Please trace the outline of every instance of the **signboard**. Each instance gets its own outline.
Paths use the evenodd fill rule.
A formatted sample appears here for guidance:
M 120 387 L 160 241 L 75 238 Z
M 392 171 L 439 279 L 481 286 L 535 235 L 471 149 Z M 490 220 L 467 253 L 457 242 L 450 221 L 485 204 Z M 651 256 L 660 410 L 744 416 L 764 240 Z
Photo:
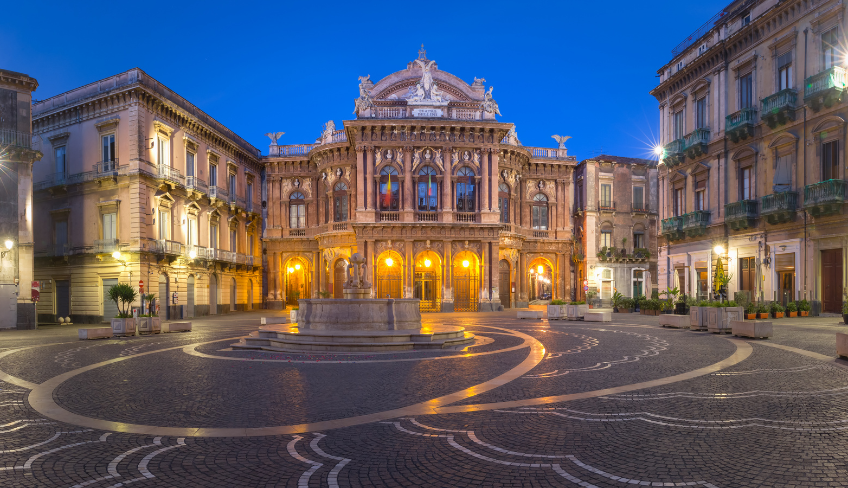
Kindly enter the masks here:
M 140 293 L 142 293 L 143 295 L 144 284 L 143 280 L 139 280 L 139 287 Z
M 413 109 L 412 112 L 413 117 L 436 118 L 441 118 L 443 115 L 443 111 L 440 109 L 435 109 L 430 108 L 426 109 Z
M 40 295 L 40 283 L 37 281 L 32 281 L 31 286 L 31 300 L 36 303 L 39 299 Z
M 588 291 L 589 287 L 588 286 L 584 286 L 584 291 Z
M 583 283 L 584 287 L 587 286 L 588 286 L 588 280 L 584 280 Z

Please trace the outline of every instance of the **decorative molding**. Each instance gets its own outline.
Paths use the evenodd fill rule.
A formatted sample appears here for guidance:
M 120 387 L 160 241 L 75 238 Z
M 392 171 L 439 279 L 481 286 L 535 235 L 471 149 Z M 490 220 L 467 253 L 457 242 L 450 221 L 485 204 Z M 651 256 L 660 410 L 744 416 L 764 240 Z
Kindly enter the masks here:
M 116 115 L 95 123 L 95 127 L 96 127 L 99 133 L 109 132 L 116 129 L 118 124 L 120 121 L 120 117 Z
M 175 129 L 166 123 L 159 119 L 155 119 L 153 123 L 155 132 L 160 133 L 166 136 L 170 139 L 175 130 Z
M 70 134 L 70 132 L 63 132 L 47 137 L 53 147 L 58 147 L 67 144 Z

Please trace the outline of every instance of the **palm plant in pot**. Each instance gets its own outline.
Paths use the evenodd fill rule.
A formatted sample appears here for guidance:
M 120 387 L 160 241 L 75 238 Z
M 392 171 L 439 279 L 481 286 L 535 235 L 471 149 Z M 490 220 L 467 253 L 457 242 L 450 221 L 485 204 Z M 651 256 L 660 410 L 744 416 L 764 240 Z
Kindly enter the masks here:
M 619 309 L 624 307 L 623 306 L 623 302 L 622 302 L 625 297 L 619 292 L 615 291 L 612 298 L 613 300 L 613 305 L 614 311 L 615 313 L 619 313 Z
M 844 324 L 848 324 L 848 300 L 844 300 L 843 303 L 842 310 L 843 320 Z
M 117 317 L 111 319 L 111 323 L 113 331 L 116 335 L 135 335 L 135 320 L 130 314 L 130 308 L 132 304 L 138 297 L 138 293 L 133 287 L 126 283 L 120 283 L 110 287 L 107 293 L 108 298 L 115 303 L 119 313 Z

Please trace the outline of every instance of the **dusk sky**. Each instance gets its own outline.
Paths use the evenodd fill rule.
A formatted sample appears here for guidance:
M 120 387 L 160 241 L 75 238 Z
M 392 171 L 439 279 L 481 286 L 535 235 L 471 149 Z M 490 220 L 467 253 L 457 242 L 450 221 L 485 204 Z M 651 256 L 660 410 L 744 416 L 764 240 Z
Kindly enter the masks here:
M 6 23 L 0 31 L 0 67 L 34 76 L 40 82 L 34 98 L 44 99 L 137 66 L 208 113 L 267 154 L 269 139 L 263 134 L 273 131 L 286 132 L 279 144 L 312 143 L 326 121 L 351 120 L 359 77 L 370 74 L 374 83 L 414 60 L 422 43 L 439 68 L 472 83 L 474 76 L 485 78 L 503 115 L 498 120 L 513 123 L 524 146 L 556 147 L 551 134 L 570 135 L 569 153 L 583 159 L 600 153 L 651 158 L 650 148 L 657 139 L 657 101 L 647 93 L 657 84 L 656 70 L 670 59 L 672 49 L 727 4 L 728 0 L 628 2 L 607 2 L 391 2 L 315 2 L 303 3 L 213 2 L 117 3 L 106 5 L 80 2 L 75 9 L 67 2 L 13 2 L 4 7 L 4 17 L 26 20 Z

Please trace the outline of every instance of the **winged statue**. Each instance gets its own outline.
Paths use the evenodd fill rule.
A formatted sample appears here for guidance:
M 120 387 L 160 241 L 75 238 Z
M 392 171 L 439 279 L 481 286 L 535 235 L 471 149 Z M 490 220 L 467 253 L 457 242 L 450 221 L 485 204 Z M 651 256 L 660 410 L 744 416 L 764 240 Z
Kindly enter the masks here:
M 554 138 L 557 142 L 559 146 L 557 147 L 560 149 L 566 149 L 565 144 L 566 141 L 572 137 L 570 136 L 551 135 L 553 139 Z
M 284 132 L 273 132 L 271 133 L 266 133 L 265 135 L 271 139 L 272 143 L 272 145 L 277 145 L 277 142 L 280 137 L 286 133 Z

